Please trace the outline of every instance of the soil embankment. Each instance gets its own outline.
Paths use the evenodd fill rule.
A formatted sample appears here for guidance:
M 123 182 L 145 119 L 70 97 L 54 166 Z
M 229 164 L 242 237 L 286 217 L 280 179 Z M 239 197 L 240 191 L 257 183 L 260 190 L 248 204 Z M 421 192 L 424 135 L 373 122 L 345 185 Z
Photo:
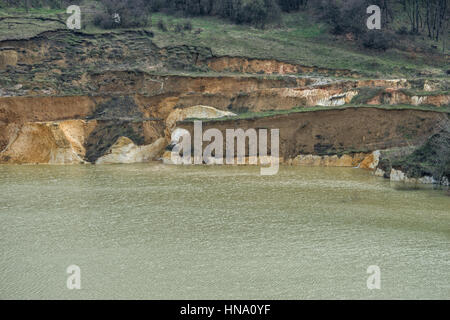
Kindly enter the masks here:
M 232 120 L 208 121 L 203 123 L 203 129 L 218 128 L 226 138 L 226 129 L 235 129 L 240 128 L 246 130 L 252 128 L 280 129 L 280 155 L 285 159 L 294 159 L 298 154 L 329 155 L 349 153 L 369 152 L 397 147 L 422 144 L 425 140 L 437 130 L 436 124 L 447 121 L 449 116 L 445 113 L 414 110 L 387 110 L 371 108 L 343 108 L 345 109 L 304 112 L 299 112 L 252 119 Z M 193 135 L 193 122 L 189 121 L 180 122 L 178 127 L 186 129 Z M 209 143 L 205 142 L 205 146 Z

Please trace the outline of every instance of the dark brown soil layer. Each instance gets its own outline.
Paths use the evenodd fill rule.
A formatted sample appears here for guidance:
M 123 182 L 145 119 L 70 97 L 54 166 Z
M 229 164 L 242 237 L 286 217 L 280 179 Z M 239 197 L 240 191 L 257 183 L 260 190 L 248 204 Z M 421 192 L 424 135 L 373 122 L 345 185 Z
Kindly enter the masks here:
M 420 145 L 438 129 L 436 124 L 449 121 L 448 114 L 444 113 L 413 110 L 387 110 L 372 108 L 344 108 L 342 109 L 293 113 L 253 119 L 222 121 L 210 121 L 203 123 L 203 131 L 212 128 L 220 129 L 224 137 L 226 137 L 225 130 L 241 128 L 245 130 L 252 128 L 259 129 L 263 128 L 280 130 L 280 155 L 285 158 L 292 158 L 300 154 L 310 154 L 323 155 L 358 152 L 366 152 L 410 145 Z M 193 137 L 193 122 L 180 122 L 178 126 L 189 130 Z

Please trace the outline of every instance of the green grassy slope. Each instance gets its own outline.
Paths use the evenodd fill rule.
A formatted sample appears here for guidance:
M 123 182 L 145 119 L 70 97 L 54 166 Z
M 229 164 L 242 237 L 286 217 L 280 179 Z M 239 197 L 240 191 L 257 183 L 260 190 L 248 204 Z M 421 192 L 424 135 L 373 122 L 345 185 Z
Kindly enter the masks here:
M 24 9 L 10 8 L 8 9 L 4 8 L 0 10 L 0 41 L 14 39 L 27 39 L 37 35 L 43 32 L 57 30 L 66 28 L 65 20 L 65 11 L 61 10 L 45 9 L 30 9 L 28 13 Z
M 275 59 L 307 66 L 315 66 L 332 69 L 346 69 L 354 71 L 368 77 L 410 77 L 415 76 L 442 77 L 450 67 L 448 60 L 444 55 L 437 52 L 424 54 L 419 52 L 402 51 L 394 49 L 390 49 L 385 52 L 360 48 L 355 41 L 347 41 L 342 38 L 338 39 L 328 33 L 326 25 L 314 23 L 308 18 L 307 13 L 282 14 L 282 21 L 276 26 L 272 26 L 264 30 L 245 25 L 237 25 L 227 21 L 211 17 L 202 17 L 190 18 L 193 27 L 193 31 L 175 32 L 175 24 L 189 20 L 159 13 L 151 15 L 151 26 L 145 28 L 155 33 L 154 43 L 160 47 L 180 45 L 201 46 L 210 48 L 216 56 L 240 56 L 265 59 Z M 66 14 L 61 10 L 34 9 L 27 13 L 23 10 L 1 9 L 0 14 L 0 40 L 29 38 L 42 32 L 50 30 L 64 29 Z M 85 22 L 83 32 L 99 34 L 115 31 L 103 30 Z M 169 26 L 169 31 L 163 32 L 156 27 L 159 20 L 163 20 Z M 422 46 L 429 46 L 426 40 L 417 37 L 416 41 L 422 42 Z
M 308 20 L 304 13 L 283 14 L 281 27 L 263 30 L 241 25 L 237 25 L 215 18 L 195 18 L 191 19 L 194 29 L 201 29 L 202 33 L 198 34 L 187 32 L 183 34 L 173 32 L 163 32 L 154 27 L 155 43 L 160 46 L 177 45 L 185 44 L 211 47 L 215 55 L 240 56 L 279 60 L 309 66 L 315 66 L 333 69 L 349 69 L 368 76 L 412 76 L 421 73 L 425 75 L 443 75 L 443 70 L 449 67 L 443 57 L 431 59 L 425 55 L 419 55 L 392 49 L 384 52 L 359 48 L 354 42 L 338 40 L 328 34 L 326 25 L 313 23 Z M 159 14 L 152 15 L 152 21 L 155 26 L 160 19 L 166 20 L 170 26 L 187 19 Z

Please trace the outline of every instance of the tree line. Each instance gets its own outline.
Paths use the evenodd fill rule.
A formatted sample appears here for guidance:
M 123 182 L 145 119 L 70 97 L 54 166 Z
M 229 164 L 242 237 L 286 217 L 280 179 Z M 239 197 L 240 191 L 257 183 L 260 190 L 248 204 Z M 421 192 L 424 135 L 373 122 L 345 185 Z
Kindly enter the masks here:
M 239 24 L 251 24 L 260 27 L 264 27 L 268 24 L 278 21 L 282 11 L 289 12 L 301 10 L 307 6 L 309 0 L 125 0 L 98 0 L 105 5 L 108 11 L 112 8 L 116 8 L 126 3 L 126 6 L 133 7 L 138 7 L 148 12 L 155 12 L 162 11 L 170 13 L 178 12 L 188 16 L 215 16 L 227 19 Z M 126 11 L 123 7 L 121 11 Z
M 357 36 L 362 35 L 366 32 L 365 21 L 367 17 L 366 8 L 373 4 L 378 5 L 382 11 L 382 19 L 384 26 L 405 15 L 408 17 L 409 27 L 404 26 L 401 32 L 415 34 L 424 33 L 431 39 L 438 41 L 449 27 L 450 0 L 316 0 L 312 1 L 304 0 L 92 0 L 103 4 L 106 10 L 102 17 L 96 17 L 99 24 L 102 20 L 105 27 L 114 27 L 105 14 L 119 13 L 121 17 L 120 27 L 142 26 L 146 24 L 151 13 L 161 11 L 172 13 L 178 12 L 186 16 L 215 16 L 224 18 L 239 24 L 250 24 L 261 27 L 278 22 L 282 12 L 293 12 L 307 9 L 319 22 L 324 22 L 330 25 L 332 33 L 339 34 L 352 33 Z M 45 6 L 53 8 L 62 8 L 70 4 L 78 4 L 81 0 L 0 0 L 0 6 L 33 8 Z
M 403 7 L 408 16 L 411 28 L 411 32 L 417 34 L 425 29 L 428 34 L 428 37 L 437 41 L 439 40 L 441 33 L 446 26 L 448 28 L 449 13 L 450 7 L 449 0 L 402 0 Z

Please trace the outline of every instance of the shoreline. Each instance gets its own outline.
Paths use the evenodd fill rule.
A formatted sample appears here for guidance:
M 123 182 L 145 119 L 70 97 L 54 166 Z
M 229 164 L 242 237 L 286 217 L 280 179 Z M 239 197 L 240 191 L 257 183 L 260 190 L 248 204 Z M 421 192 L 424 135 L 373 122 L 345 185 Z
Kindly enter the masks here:
M 372 175 L 396 184 L 402 190 L 401 186 L 412 190 L 421 186 L 430 186 L 442 188 L 449 190 L 450 185 L 449 180 L 445 177 L 439 182 L 431 176 L 424 176 L 416 178 L 409 177 L 406 173 L 399 169 L 391 169 L 388 175 L 383 170 L 378 167 L 378 162 L 375 166 L 376 159 L 374 153 L 379 155 L 379 151 L 368 154 L 356 165 L 349 165 L 350 161 L 355 161 L 355 158 L 351 158 L 348 154 L 339 158 L 337 155 L 324 157 L 313 155 L 298 155 L 298 159 L 280 160 L 279 164 L 280 168 L 292 167 L 307 168 L 336 168 L 357 169 L 368 172 Z M 0 163 L 0 167 L 4 166 L 17 167 L 22 166 L 31 167 L 35 166 L 42 167 L 74 167 L 78 166 L 91 167 L 105 167 L 142 165 L 161 165 L 165 167 L 223 167 L 227 168 L 244 167 L 264 167 L 261 163 L 253 164 L 249 164 L 247 156 L 245 164 L 184 164 L 174 164 L 169 162 L 163 158 L 145 162 L 123 163 L 107 163 L 99 164 L 86 162 L 82 163 L 62 164 L 38 163 L 24 163 L 20 164 L 6 163 Z M 357 157 L 361 157 L 360 153 Z M 371 159 L 375 161 L 370 162 Z

